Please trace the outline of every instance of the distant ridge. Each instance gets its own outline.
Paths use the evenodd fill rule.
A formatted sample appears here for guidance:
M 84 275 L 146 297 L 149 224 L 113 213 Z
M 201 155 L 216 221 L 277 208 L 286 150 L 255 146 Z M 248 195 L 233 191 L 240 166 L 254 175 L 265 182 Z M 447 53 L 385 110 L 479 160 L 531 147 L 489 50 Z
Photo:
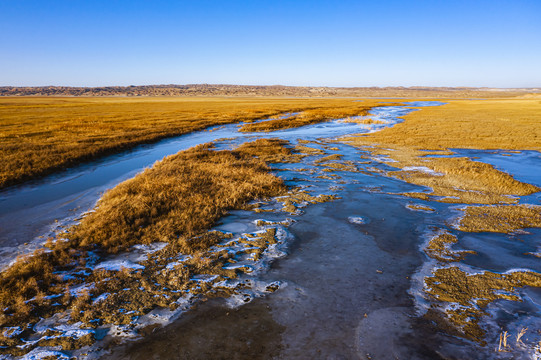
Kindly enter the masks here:
M 131 86 L 81 87 L 51 86 L 29 87 L 16 87 L 8 86 L 0 87 L 0 96 L 78 96 L 82 97 L 99 96 L 131 97 L 142 96 L 156 96 L 160 97 L 175 96 L 274 96 L 297 97 L 396 97 L 445 98 L 466 97 L 477 98 L 481 97 L 522 96 L 528 94 L 541 92 L 539 88 L 506 89 L 461 87 L 305 87 L 274 85 L 268 86 L 205 84 L 189 84 L 187 85 L 155 85 Z

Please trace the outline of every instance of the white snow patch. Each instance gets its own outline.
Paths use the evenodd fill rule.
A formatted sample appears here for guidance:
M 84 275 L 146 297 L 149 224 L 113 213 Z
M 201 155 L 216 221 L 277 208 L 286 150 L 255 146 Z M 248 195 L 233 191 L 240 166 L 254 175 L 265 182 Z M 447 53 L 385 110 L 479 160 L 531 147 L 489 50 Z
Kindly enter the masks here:
M 424 166 L 407 166 L 409 167 L 405 167 L 401 170 L 408 171 L 415 171 L 422 172 L 435 176 L 444 176 L 444 174 L 439 172 L 434 171 L 434 170 Z
M 365 217 L 355 216 L 351 216 L 347 218 L 350 223 L 361 225 L 367 224 L 370 221 Z
M 111 271 L 119 271 L 125 268 L 133 270 L 141 270 L 145 268 L 145 267 L 139 264 L 137 264 L 127 260 L 112 260 L 108 261 L 105 261 L 99 264 L 94 268 L 97 269 L 103 269 Z

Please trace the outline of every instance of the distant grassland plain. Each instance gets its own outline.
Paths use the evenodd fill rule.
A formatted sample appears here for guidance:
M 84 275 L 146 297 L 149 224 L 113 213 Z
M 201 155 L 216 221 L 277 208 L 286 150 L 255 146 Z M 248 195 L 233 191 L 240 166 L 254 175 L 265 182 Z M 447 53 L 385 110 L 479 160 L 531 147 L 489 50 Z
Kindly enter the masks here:
M 165 97 L 145 98 L 107 98 L 101 97 L 87 98 L 49 97 L 0 97 L 0 188 L 37 178 L 98 157 L 128 149 L 139 144 L 147 143 L 204 129 L 210 126 L 263 119 L 292 112 L 304 112 L 308 115 L 297 126 L 343 116 L 364 115 L 371 107 L 388 103 L 390 100 L 369 100 L 355 103 L 350 99 L 259 98 L 223 98 L 219 97 L 169 98 Z

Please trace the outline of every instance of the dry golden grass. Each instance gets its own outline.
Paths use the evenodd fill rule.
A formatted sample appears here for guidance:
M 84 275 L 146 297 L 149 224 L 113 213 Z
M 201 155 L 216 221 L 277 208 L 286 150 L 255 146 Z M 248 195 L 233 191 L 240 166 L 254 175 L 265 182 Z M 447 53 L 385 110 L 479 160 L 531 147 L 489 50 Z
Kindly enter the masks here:
M 376 124 L 385 124 L 385 122 L 380 120 L 375 120 L 371 118 L 361 119 L 351 118 L 349 117 L 345 119 L 340 122 L 349 123 L 354 123 L 367 125 Z
M 407 196 L 426 200 L 430 199 L 442 202 L 455 203 L 476 203 L 483 204 L 506 203 L 514 203 L 518 200 L 511 196 L 518 195 L 527 195 L 539 191 L 538 187 L 515 180 L 512 176 L 496 169 L 491 165 L 466 158 L 430 157 L 431 154 L 438 155 L 447 154 L 448 152 L 437 151 L 429 152 L 417 150 L 410 147 L 392 145 L 378 146 L 367 148 L 372 154 L 388 156 L 389 161 L 385 161 L 388 165 L 402 169 L 395 171 L 389 171 L 385 174 L 413 184 L 429 187 L 433 190 L 429 193 L 417 192 L 402 194 Z M 365 146 L 365 139 L 358 137 L 349 137 L 342 140 L 355 145 Z
M 435 209 L 429 206 L 421 204 L 409 204 L 405 206 L 407 208 L 414 211 L 418 211 L 433 212 L 435 211 Z
M 491 149 L 541 150 L 541 101 L 537 99 L 504 99 L 494 100 L 449 100 L 447 105 L 423 108 L 406 116 L 404 122 L 378 132 L 362 136 L 366 143 L 388 145 L 406 146 L 415 149 L 433 149 L 433 150 L 454 148 Z
M 451 234 L 447 233 L 441 233 L 431 238 L 428 244 L 424 250 L 428 256 L 441 262 L 456 262 L 462 260 L 466 254 L 475 254 L 475 251 L 455 251 L 451 249 L 452 245 L 458 242 L 457 237 Z
M 41 176 L 108 154 L 124 150 L 139 144 L 146 143 L 203 129 L 209 126 L 262 119 L 279 114 L 312 110 L 338 117 L 348 115 L 340 113 L 359 107 L 358 103 L 342 99 L 223 98 L 52 98 L 4 97 L 0 99 L 0 155 L 3 160 L 0 164 L 0 188 Z
M 310 155 L 318 155 L 325 154 L 325 151 L 322 150 L 317 148 L 301 145 L 300 144 L 295 147 L 295 150 L 303 154 Z
M 527 286 L 536 287 L 541 287 L 541 274 L 533 272 L 513 272 L 506 274 L 500 274 L 486 271 L 478 274 L 469 274 L 456 267 L 439 268 L 429 277 L 424 278 L 428 293 L 438 300 L 459 305 L 445 311 L 446 319 L 466 337 L 482 342 L 485 332 L 478 324 L 480 318 L 486 314 L 485 308 L 492 302 L 499 299 L 504 299 L 514 301 L 520 301 L 515 289 Z
M 286 140 L 274 138 L 272 139 L 260 139 L 250 142 L 244 143 L 235 150 L 246 155 L 250 155 L 258 158 L 263 161 L 268 163 L 289 162 L 299 162 L 305 155 L 298 154 L 295 147 L 295 154 L 291 148 L 285 146 L 289 144 Z
M 254 146 L 245 145 L 243 149 L 249 149 L 249 153 L 244 153 L 241 147 L 236 151 L 209 151 L 208 146 L 202 146 L 171 156 L 135 177 L 122 183 L 105 193 L 94 211 L 84 218 L 79 225 L 69 232 L 70 240 L 83 246 L 98 245 L 107 252 L 115 252 L 125 249 L 134 243 L 147 244 L 158 241 L 167 242 L 172 238 L 180 235 L 193 236 L 210 227 L 219 218 L 226 214 L 228 209 L 237 208 L 252 199 L 277 194 L 286 189 L 280 179 L 268 173 L 269 169 L 264 162 L 253 158 L 255 153 Z M 270 153 L 274 156 L 282 147 L 279 143 L 272 146 L 268 139 L 259 154 Z
M 394 126 L 374 133 L 345 138 L 343 140 L 357 146 L 364 147 L 376 155 L 386 155 L 397 162 L 388 163 L 403 170 L 389 173 L 390 175 L 415 184 L 431 187 L 434 191 L 429 195 L 443 197 L 440 201 L 450 202 L 491 204 L 517 202 L 509 195 L 526 195 L 539 191 L 537 187 L 516 181 L 510 176 L 486 164 L 463 158 L 450 158 L 420 157 L 432 154 L 450 154 L 448 149 L 457 148 L 496 149 L 526 149 L 541 150 L 541 101 L 537 99 L 502 99 L 498 100 L 453 100 L 444 106 L 423 108 L 406 116 L 405 121 Z M 440 176 L 421 171 L 404 170 L 405 167 L 425 167 L 442 175 Z M 409 196 L 425 199 L 430 197 L 424 193 L 410 193 Z M 437 152 L 421 151 L 428 149 Z
M 465 215 L 459 220 L 458 227 L 461 231 L 475 232 L 500 232 L 507 233 L 522 229 L 536 227 L 541 227 L 541 206 L 529 205 L 498 205 L 496 206 L 469 206 L 463 209 Z
M 305 110 L 296 115 L 286 118 L 266 121 L 255 123 L 247 124 L 241 127 L 240 131 L 245 132 L 266 132 L 290 128 L 294 128 L 340 118 L 354 116 L 367 115 L 369 110 L 376 106 L 388 106 L 397 104 L 386 101 L 368 100 L 361 103 L 349 100 L 345 100 L 340 104 L 326 104 L 323 100 L 318 108 Z
M 248 201 L 288 193 L 281 179 L 271 174 L 269 168 L 261 158 L 282 158 L 291 151 L 283 149 L 284 142 L 277 140 L 260 140 L 252 144 L 246 144 L 236 150 L 213 151 L 208 145 L 202 145 L 168 157 L 129 180 L 106 192 L 94 210 L 56 239 L 50 239 L 47 250 L 38 250 L 33 255 L 20 258 L 10 267 L 0 274 L 0 307 L 4 309 L 0 317 L 0 328 L 31 324 L 65 310 L 71 310 L 72 321 L 82 321 L 90 326 L 95 319 L 108 323 L 128 323 L 133 316 L 144 314 L 157 306 L 167 307 L 176 306 L 171 300 L 172 293 L 168 289 L 176 291 L 191 288 L 204 293 L 210 285 L 192 284 L 189 278 L 196 274 L 211 274 L 234 277 L 237 270 L 222 269 L 229 256 L 228 251 L 208 253 L 208 249 L 228 237 L 224 234 L 206 231 L 231 209 L 244 207 Z M 133 272 L 129 268 L 119 272 L 93 268 L 87 262 L 93 256 L 103 256 L 125 250 L 136 244 L 149 244 L 155 242 L 164 242 L 169 244 L 144 262 L 145 269 Z M 169 271 L 165 271 L 167 263 L 180 254 L 190 254 L 193 258 Z M 19 337 L 0 339 L 0 344 L 8 347 L 10 354 L 19 351 L 14 346 L 22 343 Z M 88 291 L 77 296 L 68 290 L 82 283 L 93 284 Z M 92 303 L 96 296 L 107 293 L 111 294 L 103 301 Z M 258 243 L 272 244 L 271 235 L 262 237 Z M 58 271 L 70 271 L 78 276 L 64 278 Z M 132 315 L 123 313 L 122 309 L 133 311 Z

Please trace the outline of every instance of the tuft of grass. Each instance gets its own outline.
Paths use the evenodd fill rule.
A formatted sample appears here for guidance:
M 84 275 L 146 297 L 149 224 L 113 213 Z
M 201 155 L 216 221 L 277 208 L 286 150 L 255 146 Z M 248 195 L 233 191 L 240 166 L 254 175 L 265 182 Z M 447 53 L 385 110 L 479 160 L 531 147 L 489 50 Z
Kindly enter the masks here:
M 375 120 L 371 118 L 361 119 L 357 119 L 349 117 L 343 120 L 342 121 L 342 122 L 347 123 L 353 123 L 369 125 L 374 124 L 385 124 L 385 122 L 380 120 Z
M 300 145 L 300 144 L 295 147 L 295 150 L 301 153 L 308 155 L 320 155 L 325 154 L 325 151 L 324 151 L 320 149 L 308 146 Z
M 469 206 L 462 209 L 464 216 L 460 218 L 457 226 L 460 230 L 470 232 L 500 232 L 507 233 L 526 228 L 541 227 L 541 206 L 522 204 L 520 205 L 506 205 L 484 206 Z
M 290 162 L 299 162 L 305 155 L 297 154 L 297 148 L 294 152 L 291 148 L 285 146 L 289 144 L 287 141 L 275 138 L 270 139 L 260 139 L 250 142 L 245 143 L 238 147 L 236 151 L 241 152 L 242 154 L 254 156 L 267 163 Z
M 427 245 L 424 250 L 428 256 L 441 262 L 456 262 L 462 260 L 466 254 L 475 254 L 475 251 L 455 251 L 450 248 L 450 246 L 458 242 L 458 238 L 456 236 L 449 233 L 445 232 L 432 237 Z
M 435 211 L 435 209 L 427 205 L 419 204 L 410 204 L 412 203 L 408 204 L 407 203 L 406 208 L 407 208 L 414 211 L 418 211 L 433 212 Z

